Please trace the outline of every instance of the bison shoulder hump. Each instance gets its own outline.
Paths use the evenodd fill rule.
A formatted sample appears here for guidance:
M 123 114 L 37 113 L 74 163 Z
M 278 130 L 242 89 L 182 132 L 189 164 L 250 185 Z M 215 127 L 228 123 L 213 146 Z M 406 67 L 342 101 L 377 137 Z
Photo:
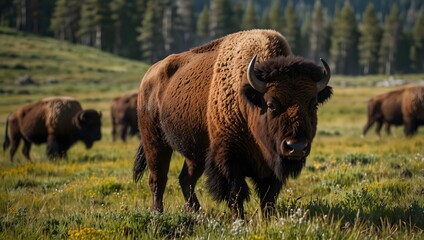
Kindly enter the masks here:
M 202 45 L 201 46 L 190 49 L 191 52 L 196 53 L 204 53 L 214 51 L 216 51 L 219 47 L 221 43 L 224 39 L 224 37 L 217 39 Z
M 46 116 L 46 123 L 49 128 L 53 129 L 70 127 L 72 119 L 78 112 L 82 110 L 80 103 L 76 99 L 68 97 L 59 97 L 55 98 L 48 98 L 42 100 L 44 104 Z

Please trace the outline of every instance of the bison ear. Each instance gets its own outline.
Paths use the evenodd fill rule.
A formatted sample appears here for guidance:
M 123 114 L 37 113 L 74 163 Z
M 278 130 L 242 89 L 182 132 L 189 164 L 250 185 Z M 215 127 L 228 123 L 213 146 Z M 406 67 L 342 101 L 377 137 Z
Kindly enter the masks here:
M 245 84 L 241 89 L 241 95 L 246 99 L 248 103 L 252 104 L 257 107 L 262 107 L 264 104 L 263 95 L 252 87 L 250 84 Z
M 332 96 L 333 92 L 332 87 L 330 86 L 326 86 L 322 91 L 318 92 L 318 103 L 322 104 L 323 103 L 329 99 Z
M 98 111 L 99 115 L 100 119 L 102 117 L 102 113 L 99 109 L 99 113 Z

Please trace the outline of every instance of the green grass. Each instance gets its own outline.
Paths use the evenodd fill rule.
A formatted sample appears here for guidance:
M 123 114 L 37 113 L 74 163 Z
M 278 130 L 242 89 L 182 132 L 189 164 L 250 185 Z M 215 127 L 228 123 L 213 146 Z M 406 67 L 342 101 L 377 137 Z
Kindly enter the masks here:
M 45 156 L 45 145 L 33 146 L 31 153 L 34 163 L 27 163 L 19 150 L 13 163 L 8 160 L 8 153 L 0 153 L 0 239 L 167 239 L 171 238 L 202 239 L 424 239 L 424 127 L 414 138 L 404 138 L 401 128 L 394 128 L 392 136 L 383 135 L 380 139 L 371 130 L 365 139 L 359 136 L 366 119 L 366 103 L 369 98 L 393 88 L 368 87 L 366 83 L 385 76 L 362 77 L 351 80 L 364 83 L 354 87 L 335 87 L 333 98 L 320 108 L 318 131 L 305 167 L 300 176 L 287 182 L 279 196 L 276 215 L 267 221 L 260 217 L 259 200 L 253 193 L 251 199 L 246 205 L 246 222 L 232 222 L 230 213 L 225 204 L 213 201 L 205 186 L 205 177 L 201 178 L 196 190 L 203 209 L 198 213 L 188 213 L 183 210 L 184 201 L 178 182 L 178 176 L 183 163 L 182 156 L 175 154 L 171 163 L 168 182 L 165 194 L 165 214 L 159 214 L 149 211 L 151 199 L 147 171 L 137 185 L 132 180 L 132 164 L 138 141 L 135 137 L 126 143 L 113 142 L 110 133 L 109 104 L 112 98 L 126 91 L 136 88 L 147 66 L 141 63 L 126 60 L 91 49 L 19 33 L 6 29 L 0 29 L 0 89 L 9 90 L 0 94 L 0 140 L 4 138 L 4 122 L 8 113 L 25 103 L 34 101 L 49 95 L 70 95 L 79 99 L 84 107 L 99 109 L 103 112 L 102 140 L 87 151 L 80 142 L 70 149 L 68 160 L 48 161 Z M 28 72 L 40 84 L 36 86 L 14 86 L 15 79 Z M 59 84 L 51 86 L 42 83 L 49 75 L 59 79 Z M 345 78 L 335 75 L 335 83 Z M 102 83 L 94 83 L 99 79 L 103 79 Z M 20 69 L 19 65 L 25 66 L 25 70 Z M 25 90 L 30 94 L 21 94 Z
M 119 91 L 131 90 L 138 87 L 139 82 L 142 76 L 147 69 L 148 65 L 135 61 L 125 59 L 90 48 L 71 44 L 47 38 L 42 38 L 8 29 L 0 28 L 0 82 L 2 91 L 8 93 L 25 95 L 40 94 L 46 94 L 81 93 Z M 24 75 L 30 75 L 37 84 L 37 86 L 15 86 L 15 80 Z M 48 84 L 47 79 L 56 79 L 59 84 Z

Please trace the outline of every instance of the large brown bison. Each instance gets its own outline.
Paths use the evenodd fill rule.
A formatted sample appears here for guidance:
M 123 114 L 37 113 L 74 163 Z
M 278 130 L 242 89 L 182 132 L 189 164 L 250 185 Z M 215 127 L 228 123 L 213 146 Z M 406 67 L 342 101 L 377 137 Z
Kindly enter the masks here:
M 311 149 L 311 144 L 316 132 L 317 120 L 317 106 L 329 98 L 332 93 L 331 87 L 327 86 L 330 76 L 329 66 L 323 61 L 324 69 L 300 57 L 293 56 L 287 42 L 283 36 L 273 30 L 253 30 L 235 33 L 182 53 L 171 55 L 151 67 L 144 76 L 139 89 L 138 102 L 138 110 L 139 124 L 142 140 L 135 158 L 133 171 L 134 181 L 138 180 L 146 166 L 150 169 L 149 183 L 152 194 L 152 210 L 163 211 L 163 198 L 172 151 L 178 151 L 186 158 L 179 179 L 188 210 L 198 210 L 200 206 L 195 191 L 195 184 L 205 170 L 207 177 L 207 186 L 214 199 L 227 202 L 234 218 L 244 218 L 243 202 L 249 197 L 249 190 L 245 178 L 249 177 L 255 185 L 255 190 L 259 196 L 262 212 L 265 216 L 273 212 L 276 199 L 283 185 L 289 176 L 295 177 L 299 174 Z
M 393 125 L 397 126 L 405 124 L 404 132 L 406 136 L 410 136 L 416 134 L 419 125 L 424 124 L 424 85 L 416 85 L 412 84 L 371 98 L 368 103 L 368 119 L 363 129 L 363 136 L 365 136 L 367 132 L 374 123 L 377 123 L 376 129 L 376 133 L 380 136 L 381 127 L 385 124 L 385 129 L 388 135 L 390 132 L 390 126 Z
M 67 151 L 74 143 L 80 140 L 83 141 L 87 149 L 92 147 L 93 143 L 101 139 L 101 113 L 94 110 L 83 110 L 80 104 L 76 99 L 68 97 L 49 97 L 35 103 L 24 105 L 9 115 L 6 121 L 6 125 L 5 140 L 3 146 L 4 152 L 10 146 L 10 160 L 12 161 L 21 139 L 25 142 L 22 152 L 27 159 L 31 162 L 30 153 L 31 143 L 39 144 L 47 142 L 47 146 L 46 153 L 49 159 L 60 157 L 66 157 Z M 10 140 L 8 134 L 8 126 L 10 126 Z
M 137 110 L 136 112 L 137 104 L 137 92 L 130 92 L 120 96 L 113 99 L 110 106 L 111 117 L 112 129 L 112 136 L 114 141 L 118 138 L 125 142 L 128 132 L 132 136 L 136 135 L 139 136 L 138 126 L 137 119 Z

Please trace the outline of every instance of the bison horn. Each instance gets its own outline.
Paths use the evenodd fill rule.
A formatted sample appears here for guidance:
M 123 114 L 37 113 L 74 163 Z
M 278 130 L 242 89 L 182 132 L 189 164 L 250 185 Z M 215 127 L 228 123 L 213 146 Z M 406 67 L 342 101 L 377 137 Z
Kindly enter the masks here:
M 79 116 L 79 120 L 82 121 L 84 120 L 84 115 L 85 111 L 82 111 L 80 115 Z
M 265 83 L 259 80 L 256 76 L 254 72 L 254 67 L 257 55 L 254 55 L 248 66 L 247 73 L 248 71 L 247 77 L 249 84 L 256 90 L 261 93 L 264 93 L 266 90 L 267 89 Z
M 317 81 L 317 88 L 318 92 L 322 91 L 328 84 L 328 83 L 330 79 L 331 73 L 330 68 L 326 61 L 324 59 L 320 58 L 321 61 L 324 66 L 325 69 L 322 80 L 321 79 L 318 83 Z

